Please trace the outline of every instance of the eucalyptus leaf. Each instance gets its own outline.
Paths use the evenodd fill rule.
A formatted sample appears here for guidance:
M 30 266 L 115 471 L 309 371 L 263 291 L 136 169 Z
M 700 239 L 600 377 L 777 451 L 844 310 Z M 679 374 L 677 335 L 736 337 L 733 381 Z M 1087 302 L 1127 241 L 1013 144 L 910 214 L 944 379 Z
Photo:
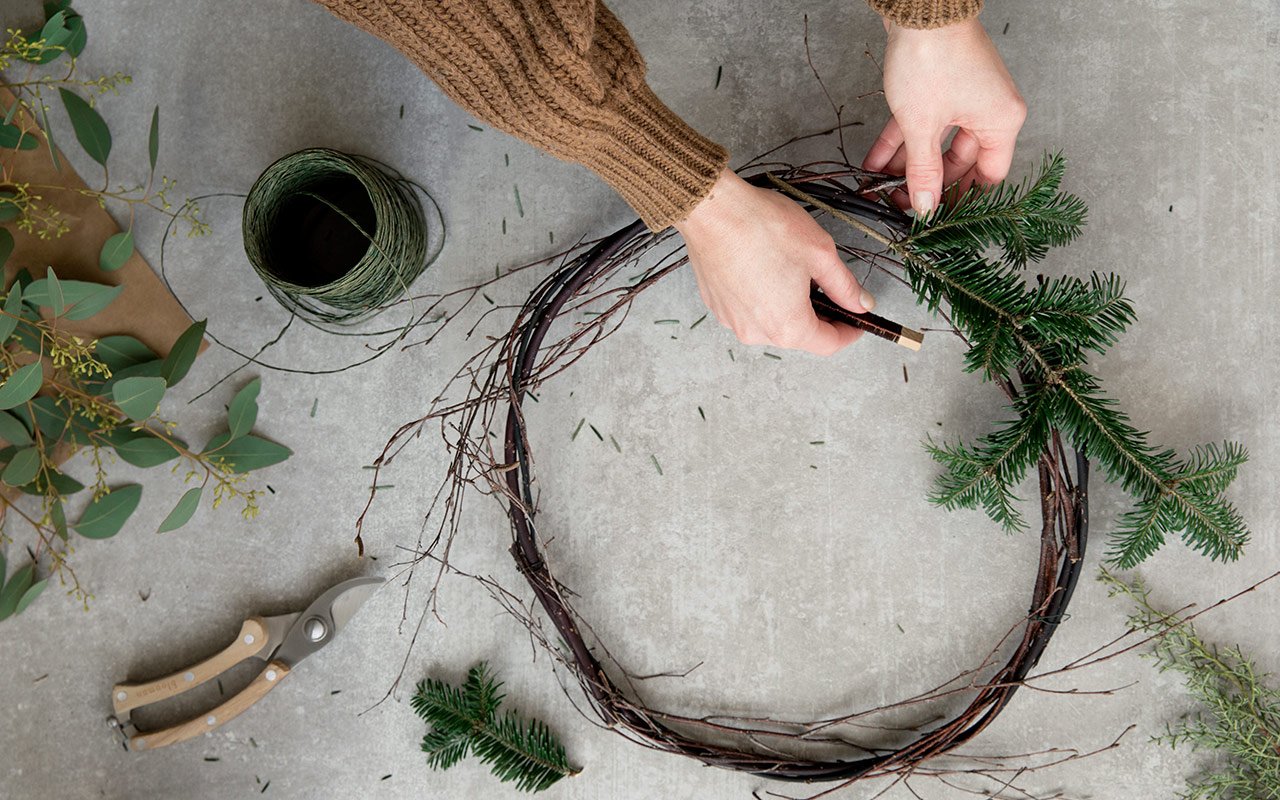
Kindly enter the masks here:
M 90 318 L 104 309 L 122 292 L 125 287 L 77 280 L 57 280 L 57 288 L 61 292 L 64 309 L 60 314 L 55 311 L 55 315 L 71 320 L 82 320 Z M 23 300 L 32 306 L 56 309 L 54 296 L 50 289 L 50 280 L 53 276 L 31 282 L 23 294 Z
M 63 541 L 67 541 L 69 537 L 67 523 L 62 499 L 58 498 L 52 503 L 50 511 L 50 516 L 55 528 L 55 532 Z
M 49 580 L 46 578 L 31 584 L 19 600 L 13 614 L 16 616 L 26 610 L 39 596 L 44 590 Z
M 33 40 L 42 42 L 43 48 L 34 55 L 24 59 L 31 63 L 44 64 L 57 58 L 64 50 L 72 37 L 73 31 L 67 27 L 67 11 L 60 11 L 49 17 L 40 33 Z
M 159 110 L 158 105 L 154 108 L 149 131 L 148 150 L 151 172 L 154 173 L 158 157 L 159 139 L 158 114 Z
M 194 323 L 179 336 L 161 367 L 161 376 L 164 377 L 169 386 L 174 386 L 185 377 L 199 352 L 206 326 L 206 320 L 201 320 Z
M 66 25 L 69 35 L 66 45 L 67 52 L 74 57 L 78 57 L 83 51 L 87 43 L 87 30 L 82 16 L 77 14 L 67 17 Z
M 144 468 L 150 468 L 170 461 L 180 456 L 180 452 L 170 443 L 151 434 L 131 431 L 126 428 L 119 427 L 103 437 L 120 458 L 131 465 Z
M 40 115 L 43 122 L 42 126 L 51 160 L 55 168 L 58 172 L 62 171 L 60 162 L 57 153 L 57 146 L 53 138 L 52 127 L 48 115 L 48 105 L 40 102 L 39 107 Z
M 118 533 L 139 504 L 142 494 L 142 486 L 135 484 L 115 488 L 90 503 L 73 529 L 83 537 L 93 539 L 108 539 Z
M 69 401 L 52 396 L 39 396 L 30 401 L 30 417 L 25 406 L 14 410 L 15 415 L 25 422 L 33 422 L 33 429 L 38 430 L 47 439 L 58 441 L 68 432 L 68 408 L 63 405 Z
M 16 201 L 16 195 L 10 192 L 0 192 L 0 222 L 10 221 L 18 217 L 21 212 L 21 208 Z
M 50 266 L 44 279 L 48 301 L 48 305 L 56 317 L 62 316 L 66 310 L 65 296 L 63 292 L 61 283 L 57 277 L 55 270 Z
M 162 377 L 128 377 L 115 384 L 112 390 L 112 396 L 115 403 L 127 416 L 136 421 L 141 421 L 150 417 L 156 410 L 165 392 L 167 385 Z
M 46 496 L 51 488 L 60 496 L 69 496 L 85 489 L 85 485 L 70 476 L 53 469 L 44 469 L 33 482 L 21 487 L 21 491 L 26 494 L 36 496 Z
M 263 468 L 282 462 L 292 455 L 292 451 L 284 446 L 251 434 L 233 439 L 228 432 L 212 438 L 203 453 L 221 459 L 233 472 L 242 473 Z
M 11 233 L 6 228 L 0 228 L 0 268 L 6 263 L 14 248 L 15 243 Z
M 105 364 L 113 373 L 125 368 L 150 361 L 157 360 L 156 354 L 146 345 L 134 337 L 126 335 L 114 335 L 100 338 L 95 349 L 95 354 L 98 360 Z
M 24 132 L 21 128 L 10 123 L 0 124 L 0 148 L 27 150 L 35 149 L 40 144 L 37 136 L 31 131 Z
M 0 343 L 4 342 L 12 335 L 18 324 L 19 318 L 22 313 L 22 287 L 16 280 L 12 285 L 5 299 L 3 306 L 3 314 L 0 314 Z
M 34 563 L 17 571 L 3 587 L 0 591 L 0 620 L 4 620 L 14 614 L 21 599 L 33 582 L 35 567 Z
M 39 390 L 43 382 L 43 369 L 40 361 L 19 368 L 0 385 L 0 410 L 10 409 L 31 399 Z
M 99 265 L 102 270 L 110 272 L 120 269 L 134 253 L 134 244 L 131 231 L 125 231 L 113 235 L 107 239 L 100 253 Z
M 0 413 L 0 440 L 16 445 L 27 445 L 33 442 L 31 435 L 26 426 L 15 416 L 6 410 Z
M 63 315 L 66 319 L 76 321 L 88 319 L 94 316 L 106 308 L 125 288 L 121 286 L 103 286 L 70 306 Z
M 55 10 L 52 14 L 48 14 L 46 21 L 39 35 L 40 39 L 48 40 L 57 37 L 65 28 L 66 20 L 70 2 L 67 2 L 63 7 Z
M 185 492 L 173 509 L 159 526 L 158 533 L 166 533 L 180 528 L 189 521 L 197 509 L 202 495 L 203 487 L 194 487 Z
M 237 393 L 230 404 L 228 414 L 229 431 L 231 439 L 235 439 L 249 433 L 256 421 L 258 410 L 257 400 L 261 387 L 261 382 L 260 378 L 254 378 Z
M 7 563 L 4 554 L 0 552 L 0 589 L 3 589 L 7 572 Z
M 58 88 L 78 141 L 90 157 L 105 167 L 112 145 L 110 132 L 101 115 L 77 94 L 64 88 Z
M 99 394 L 108 395 L 119 381 L 129 377 L 160 377 L 163 360 L 157 359 L 141 363 L 129 365 L 113 371 L 112 377 L 106 380 L 99 389 Z
M 21 449 L 16 453 L 0 475 L 0 480 L 11 486 L 23 486 L 34 480 L 39 472 L 42 461 L 40 449 L 34 446 Z

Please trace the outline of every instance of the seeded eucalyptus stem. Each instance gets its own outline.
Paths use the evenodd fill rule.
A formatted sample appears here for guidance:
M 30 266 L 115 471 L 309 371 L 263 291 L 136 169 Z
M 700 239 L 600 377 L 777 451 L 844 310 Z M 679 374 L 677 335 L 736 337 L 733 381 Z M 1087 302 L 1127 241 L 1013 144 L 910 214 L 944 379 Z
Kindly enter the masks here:
M 179 336 L 163 359 L 132 335 L 112 335 L 89 341 L 61 328 L 63 321 L 88 321 L 112 303 L 124 288 L 118 284 L 59 277 L 55 263 L 38 280 L 20 263 L 0 300 L 0 441 L 1 511 L 5 519 L 25 522 L 31 529 L 26 542 L 10 526 L 0 530 L 0 542 L 27 545 L 6 550 L 9 556 L 25 552 L 31 561 L 9 572 L 5 549 L 0 547 L 0 621 L 23 611 L 41 595 L 54 575 L 86 607 L 93 593 L 81 584 L 68 559 L 82 540 L 103 539 L 119 534 L 140 504 L 144 487 L 109 483 L 110 453 L 139 468 L 174 462 L 187 470 L 183 484 L 191 482 L 155 532 L 164 534 L 184 526 L 196 511 L 207 488 L 212 490 L 214 508 L 229 500 L 243 501 L 242 515 L 250 519 L 257 514 L 259 491 L 247 485 L 249 471 L 277 464 L 290 456 L 289 449 L 253 434 L 260 383 L 256 378 L 237 391 L 228 408 L 228 430 L 212 438 L 201 450 L 189 447 L 158 412 L 162 398 L 191 370 L 204 336 L 205 322 L 196 322 Z M 23 81 L 0 81 L 14 98 L 0 113 L 0 213 L 0 233 L 0 268 L 14 255 L 17 235 L 55 239 L 71 229 L 56 200 L 71 193 L 91 197 L 104 209 L 109 201 L 123 203 L 129 208 L 129 229 L 110 236 L 98 252 L 98 268 L 105 273 L 121 269 L 133 254 L 132 221 L 141 207 L 190 222 L 192 235 L 207 232 L 196 205 L 188 202 L 172 214 L 166 195 L 175 183 L 164 175 L 155 190 L 159 137 L 159 109 L 153 111 L 148 139 L 149 173 L 145 184 L 111 190 L 111 134 L 93 101 L 131 80 L 121 73 L 85 81 L 76 76 L 76 59 L 87 41 L 84 19 L 65 2 L 45 3 L 46 23 L 36 36 L 14 31 L 0 48 L 0 72 L 28 63 Z M 54 168 L 62 169 L 43 89 L 56 88 L 78 144 L 103 170 L 103 189 L 62 186 L 23 179 L 45 168 L 37 161 L 47 153 Z M 67 518 L 67 500 L 88 487 L 62 469 L 67 457 L 85 451 L 93 469 L 92 490 L 73 521 Z M 66 73 L 32 79 L 36 67 L 59 60 Z M 24 508 L 23 494 L 39 497 L 39 513 Z

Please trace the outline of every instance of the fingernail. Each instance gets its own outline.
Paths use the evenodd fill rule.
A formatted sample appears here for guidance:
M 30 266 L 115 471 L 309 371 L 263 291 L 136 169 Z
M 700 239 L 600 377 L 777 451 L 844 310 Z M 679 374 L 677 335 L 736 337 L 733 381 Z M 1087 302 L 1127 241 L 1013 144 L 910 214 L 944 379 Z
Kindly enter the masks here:
M 932 192 L 928 191 L 919 191 L 914 196 L 914 206 L 917 213 L 921 215 L 925 215 L 932 211 L 934 207 L 934 196 Z
M 873 310 L 876 304 L 876 300 L 874 296 L 866 290 L 862 289 L 860 297 L 860 302 L 867 311 Z

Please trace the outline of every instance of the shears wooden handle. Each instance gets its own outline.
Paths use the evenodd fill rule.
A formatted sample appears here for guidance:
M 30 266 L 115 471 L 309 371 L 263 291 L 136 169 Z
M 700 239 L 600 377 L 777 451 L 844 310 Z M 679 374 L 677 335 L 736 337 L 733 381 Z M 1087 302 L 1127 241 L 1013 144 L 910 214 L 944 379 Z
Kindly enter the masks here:
M 245 711 L 277 685 L 291 670 L 281 661 L 272 660 L 248 686 L 210 711 L 194 719 L 160 730 L 145 732 L 135 729 L 129 719 L 131 710 L 174 697 L 217 677 L 241 662 L 274 648 L 265 619 L 253 616 L 245 621 L 235 640 L 219 653 L 193 666 L 158 679 L 146 682 L 117 684 L 112 691 L 112 701 L 116 716 L 111 721 L 124 737 L 126 747 L 131 750 L 151 750 L 182 742 L 216 729 Z

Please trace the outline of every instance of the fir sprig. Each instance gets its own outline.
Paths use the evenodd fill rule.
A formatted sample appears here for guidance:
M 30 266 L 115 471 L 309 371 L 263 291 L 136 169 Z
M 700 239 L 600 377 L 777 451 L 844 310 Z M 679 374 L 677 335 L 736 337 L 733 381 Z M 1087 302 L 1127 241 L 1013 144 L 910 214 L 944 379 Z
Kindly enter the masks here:
M 471 667 L 461 689 L 431 678 L 420 682 L 411 701 L 411 708 L 431 726 L 422 743 L 422 750 L 428 754 L 428 764 L 435 769 L 446 769 L 472 752 L 503 781 L 515 781 L 518 789 L 535 792 L 544 790 L 564 777 L 578 774 L 580 769 L 570 766 L 563 746 L 543 723 L 537 720 L 523 722 L 512 710 L 499 717 L 497 711 L 504 696 L 497 691 L 503 685 L 491 676 L 485 661 Z
M 1201 710 L 1176 725 L 1167 726 L 1165 735 L 1153 737 L 1154 741 L 1174 747 L 1184 746 L 1216 752 L 1221 758 L 1209 769 L 1189 780 L 1183 800 L 1280 800 L 1280 689 L 1264 684 L 1267 676 L 1259 673 L 1250 659 L 1237 647 L 1222 650 L 1200 638 L 1191 623 L 1177 615 L 1163 613 L 1150 605 L 1147 588 L 1139 581 L 1126 582 L 1104 569 L 1099 578 L 1108 585 L 1111 596 L 1123 595 L 1135 604 L 1127 623 L 1132 630 L 1155 637 L 1149 657 L 1155 660 L 1160 671 L 1173 670 L 1184 675 L 1189 693 L 1201 704 Z
M 1239 511 L 1222 496 L 1248 454 L 1240 444 L 1204 445 L 1182 460 L 1175 451 L 1153 445 L 1086 369 L 1089 353 L 1102 354 L 1136 318 L 1118 275 L 1093 273 L 1086 281 L 1070 275 L 1029 285 L 1023 268 L 1077 237 L 1087 215 L 1083 202 L 1059 189 L 1066 163 L 1060 155 L 1047 155 L 1036 179 L 1019 185 L 952 193 L 933 215 L 914 221 L 907 234 L 894 239 L 777 179 L 782 190 L 833 215 L 885 244 L 902 262 L 919 301 L 935 312 L 947 305 L 950 320 L 968 342 L 964 368 L 1010 387 L 1015 379 L 1021 388 L 1011 408 L 1015 416 L 973 444 L 926 442 L 930 452 L 946 469 L 936 483 L 930 499 L 949 508 L 981 508 L 1009 530 L 1025 527 L 1013 492 L 1057 429 L 1100 464 L 1105 474 L 1135 498 L 1110 542 L 1108 561 L 1126 569 L 1154 554 L 1169 533 L 1178 533 L 1188 546 L 1216 560 L 1235 560 L 1250 537 Z
M 1089 351 L 1103 353 L 1136 317 L 1118 276 L 1093 273 L 1087 281 L 1069 276 L 1028 286 L 1020 269 L 1077 236 L 1086 214 L 1081 200 L 1058 190 L 1066 162 L 1058 155 L 1047 157 L 1037 179 L 1020 187 L 969 191 L 914 227 L 908 236 L 896 244 L 918 296 L 933 310 L 946 301 L 954 322 L 970 343 L 965 366 L 991 380 L 1022 377 L 1022 394 L 1013 409 L 1018 415 L 971 446 L 929 444 L 931 454 L 949 470 L 936 483 L 932 499 L 948 507 L 981 507 L 1005 527 L 1020 528 L 1023 522 L 1012 506 L 1012 490 L 1038 458 L 1053 428 L 1061 429 L 1100 463 L 1108 477 L 1136 498 L 1135 508 L 1123 516 L 1111 543 L 1108 560 L 1126 569 L 1142 561 L 1164 544 L 1166 534 L 1179 531 L 1185 544 L 1219 561 L 1236 559 L 1248 539 L 1247 527 L 1235 507 L 1221 496 L 1248 454 L 1236 443 L 1201 446 L 1185 461 L 1172 450 L 1154 447 L 1085 368 Z M 999 247 L 1001 256 L 993 261 L 986 254 Z

